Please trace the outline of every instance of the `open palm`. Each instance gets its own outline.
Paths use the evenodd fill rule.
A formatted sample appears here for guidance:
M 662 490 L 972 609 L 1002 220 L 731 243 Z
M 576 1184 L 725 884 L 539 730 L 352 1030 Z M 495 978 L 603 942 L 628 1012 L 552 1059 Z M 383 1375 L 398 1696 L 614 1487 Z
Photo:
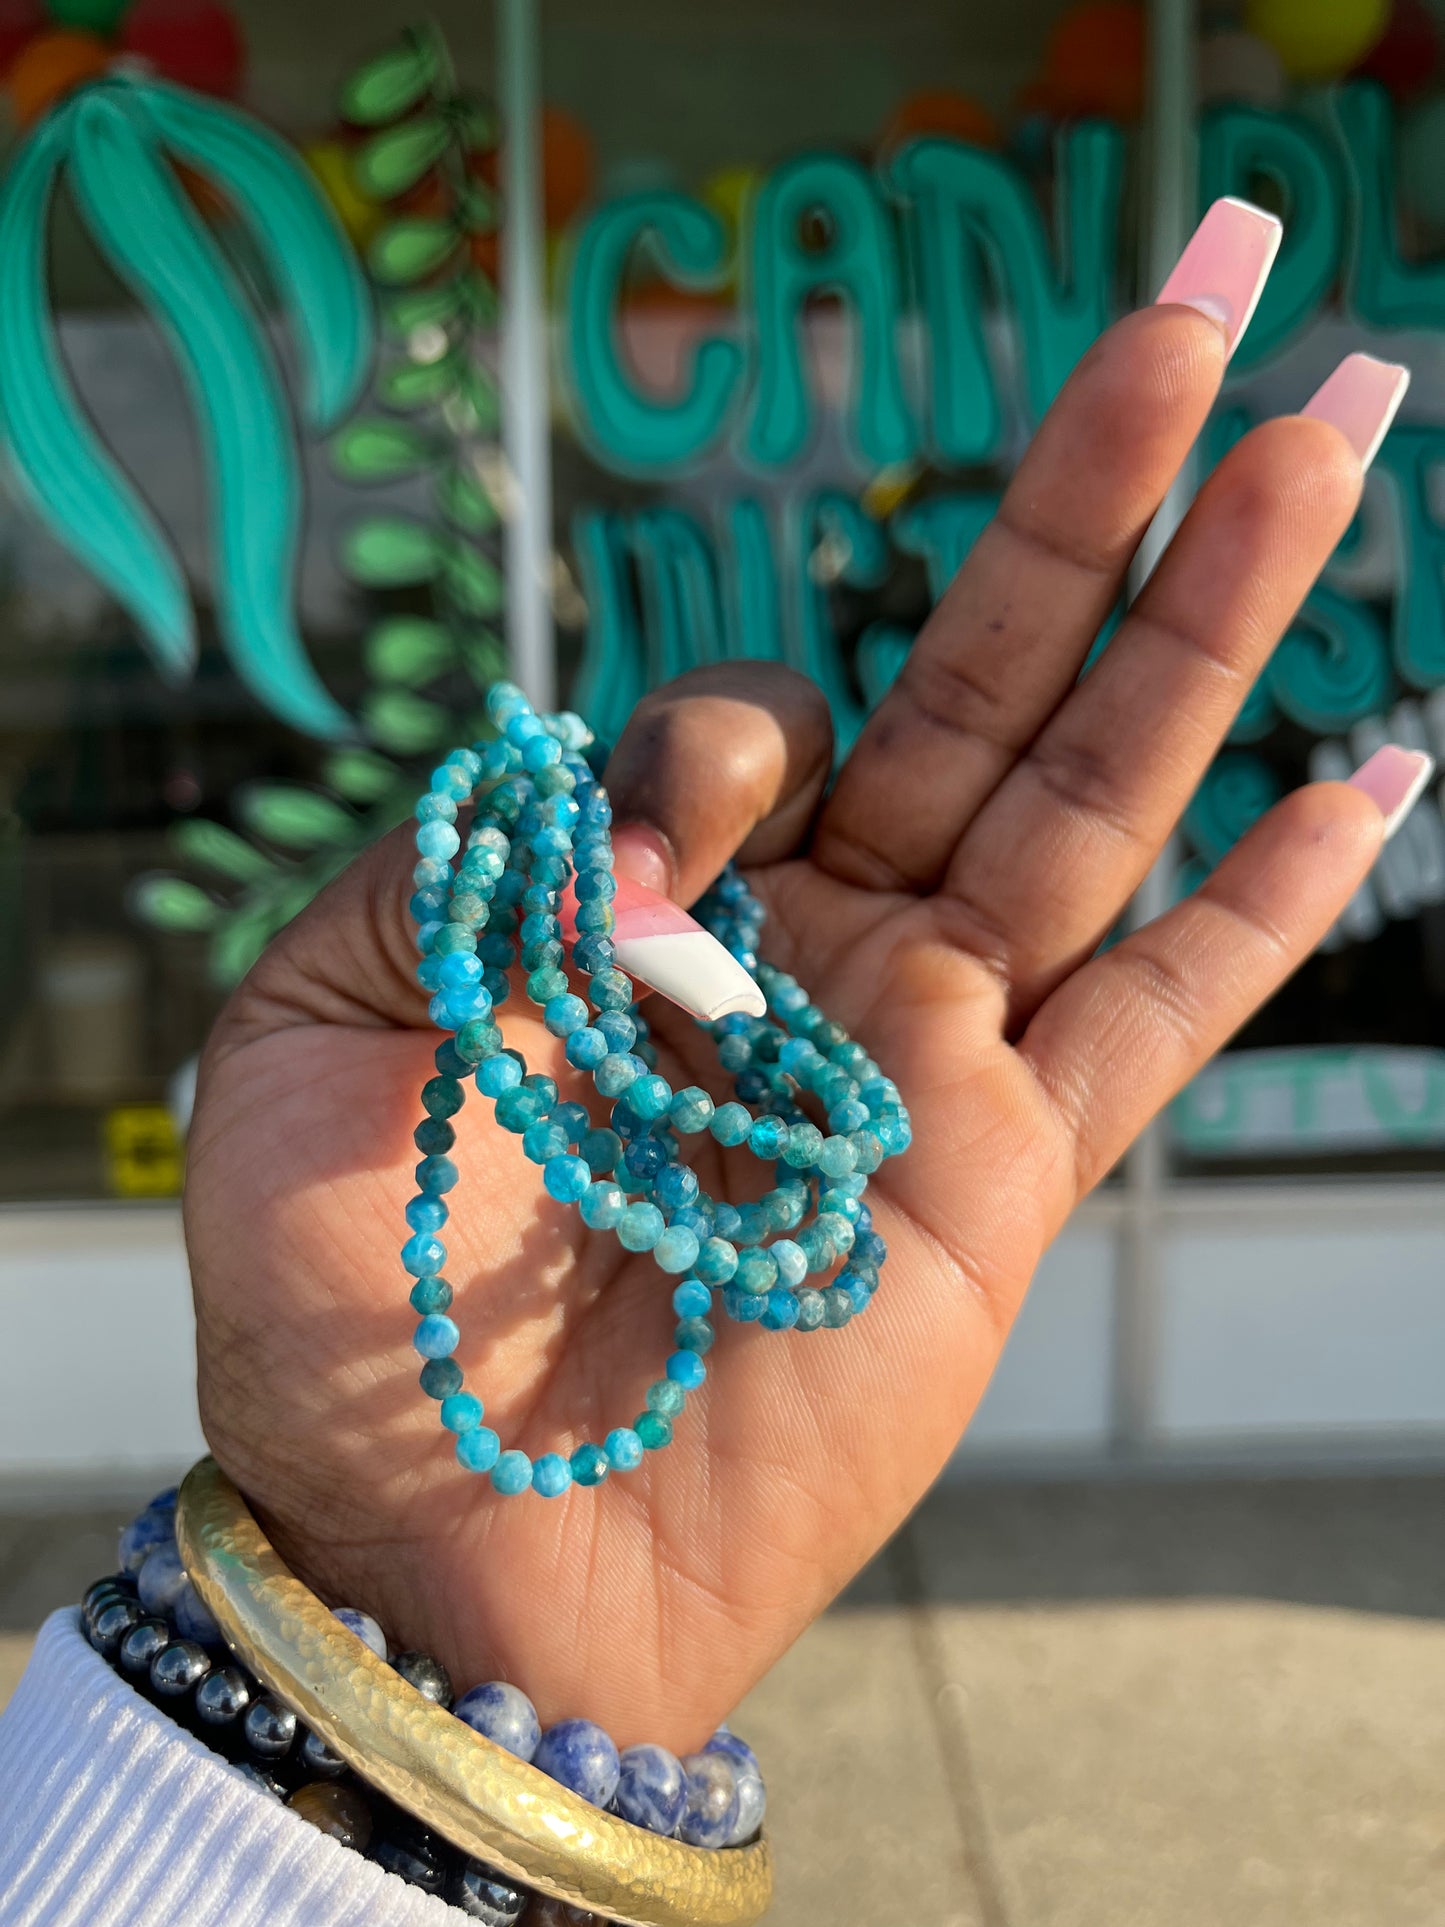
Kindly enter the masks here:
M 690 902 L 737 848 L 770 915 L 762 949 L 864 1044 L 899 1085 L 914 1120 L 915 1147 L 876 1177 L 868 1198 L 891 1254 L 876 1301 L 858 1325 L 803 1337 L 725 1325 L 672 1447 L 597 1489 L 504 1500 L 458 1466 L 416 1377 L 398 1242 L 416 1154 L 410 1138 L 433 1047 L 405 912 L 412 855 L 405 831 L 365 855 L 276 941 L 233 998 L 208 1047 L 194 1123 L 186 1211 L 198 1309 L 202 1419 L 217 1456 L 259 1510 L 285 1557 L 326 1599 L 370 1609 L 399 1642 L 435 1651 L 463 1685 L 498 1675 L 524 1684 L 546 1719 L 587 1713 L 617 1738 L 696 1746 L 899 1522 L 938 1470 L 973 1412 L 1042 1249 L 1147 1120 L 1316 944 L 1377 855 L 1384 820 L 1369 796 L 1342 784 L 1299 790 L 1263 819 L 1197 895 L 1102 955 L 1097 946 L 1152 863 L 1270 650 L 1355 510 L 1361 465 L 1346 438 L 1324 422 L 1292 417 L 1255 430 L 1216 471 L 1107 652 L 1081 682 L 1078 673 L 1148 523 L 1208 412 L 1225 364 L 1221 329 L 1193 309 L 1159 306 L 1123 321 L 1085 359 L 1038 434 L 1006 498 L 824 801 L 831 754 L 826 712 L 812 687 L 774 667 L 738 663 L 683 679 L 642 704 L 609 769 L 620 866 Z M 460 1181 L 447 1234 L 463 1365 L 503 1440 L 538 1454 L 631 1422 L 671 1346 L 670 1280 L 545 1196 L 536 1170 L 475 1096 L 457 1119 Z M 657 998 L 647 1007 L 664 1076 L 719 1088 L 710 1042 Z M 578 1096 L 557 1045 L 514 999 L 502 1012 L 509 1041 Z M 716 1196 L 756 1195 L 758 1166 L 704 1140 L 703 1185 Z

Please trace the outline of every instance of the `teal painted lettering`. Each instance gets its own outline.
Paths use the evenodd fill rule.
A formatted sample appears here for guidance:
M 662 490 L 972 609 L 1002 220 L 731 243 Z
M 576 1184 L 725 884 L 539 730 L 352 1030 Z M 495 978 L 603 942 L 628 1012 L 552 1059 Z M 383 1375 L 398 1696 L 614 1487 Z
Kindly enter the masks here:
M 915 451 L 916 432 L 906 404 L 897 353 L 900 278 L 891 218 L 871 174 L 861 164 L 839 155 L 802 156 L 776 169 L 760 192 L 755 207 L 752 247 L 752 289 L 758 335 L 758 374 L 747 445 L 750 456 L 761 464 L 778 465 L 794 460 L 807 447 L 812 427 L 812 407 L 803 359 L 802 313 L 810 298 L 823 292 L 843 296 L 855 324 L 851 426 L 859 454 L 872 467 L 903 460 Z M 805 245 L 804 234 L 812 223 L 818 245 Z
M 757 500 L 745 497 L 736 501 L 729 512 L 728 525 L 733 560 L 732 587 L 729 614 L 728 653 L 734 657 L 758 660 L 783 660 L 784 654 L 780 589 L 775 554 L 765 509 Z
M 582 656 L 570 694 L 571 706 L 588 721 L 603 743 L 614 743 L 645 688 L 643 644 L 628 570 L 627 546 L 620 518 L 607 512 L 588 511 L 575 518 L 572 534 L 577 567 L 588 610 L 588 621 Z
M 1027 410 L 1036 419 L 1042 416 L 1078 359 L 1113 317 L 1124 140 L 1118 130 L 1090 122 L 1072 129 L 1060 141 L 1055 221 L 1057 266 L 1034 194 L 1017 169 L 995 154 L 952 140 L 928 138 L 905 146 L 891 166 L 890 185 L 913 208 L 915 257 L 931 341 L 932 431 L 938 454 L 945 460 L 976 461 L 998 452 L 1000 417 L 982 332 L 985 275 L 1005 313 L 1015 316 L 1025 369 Z
M 930 597 L 937 603 L 998 508 L 999 498 L 996 494 L 946 493 L 897 511 L 891 523 L 891 534 L 896 545 L 905 552 L 921 557 L 925 563 Z
M 1338 277 L 1343 258 L 1342 187 L 1338 162 L 1329 138 L 1304 118 L 1233 104 L 1205 115 L 1200 129 L 1200 208 L 1225 194 L 1258 201 L 1262 176 L 1285 207 L 1285 229 L 1279 255 L 1233 365 L 1238 369 L 1268 358 L 1313 318 Z
M 835 585 L 874 589 L 887 577 L 888 549 L 882 530 L 854 498 L 840 491 L 826 490 L 811 496 L 803 503 L 796 523 L 795 578 L 798 606 L 796 666 L 815 681 L 825 694 L 833 717 L 837 755 L 846 755 L 866 716 L 851 686 L 831 617 L 830 588 Z
M 1371 609 L 1319 583 L 1310 594 L 1293 626 L 1277 647 L 1265 673 L 1269 693 L 1284 715 L 1320 736 L 1334 734 L 1387 707 L 1393 682 L 1385 636 Z
M 692 515 L 670 505 L 640 511 L 632 521 L 631 536 L 641 594 L 649 687 L 669 680 L 693 668 L 722 658 L 722 628 L 715 553 L 710 539 Z
M 1445 322 L 1445 262 L 1406 263 L 1400 255 L 1396 233 L 1394 135 L 1389 95 L 1373 84 L 1356 84 L 1339 91 L 1332 101 L 1341 136 L 1353 213 L 1354 243 L 1351 285 L 1352 307 L 1361 320 L 1382 328 L 1439 327 Z
M 709 208 L 677 192 L 658 191 L 626 196 L 601 208 L 584 226 L 571 266 L 567 294 L 569 376 L 579 430 L 601 459 L 629 471 L 667 470 L 698 456 L 720 437 L 744 368 L 743 351 L 733 342 L 713 336 L 698 344 L 685 390 L 675 399 L 645 392 L 625 364 L 617 329 L 621 290 L 633 250 L 647 248 L 674 283 L 687 288 L 719 287 L 726 268 L 727 240 L 723 224 Z

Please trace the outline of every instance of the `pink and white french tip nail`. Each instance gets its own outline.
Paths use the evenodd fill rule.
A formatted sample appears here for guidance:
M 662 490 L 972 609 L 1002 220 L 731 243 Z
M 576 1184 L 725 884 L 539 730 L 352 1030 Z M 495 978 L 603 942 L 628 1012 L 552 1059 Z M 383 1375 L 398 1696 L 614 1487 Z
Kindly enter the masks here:
M 1300 412 L 1305 416 L 1329 422 L 1341 431 L 1354 448 L 1363 468 L 1369 469 L 1410 385 L 1410 371 L 1405 365 L 1388 363 L 1361 352 L 1346 356 Z
M 1250 323 L 1278 252 L 1283 232 L 1281 221 L 1264 210 L 1236 197 L 1221 197 L 1206 212 L 1157 297 L 1157 303 L 1190 305 L 1216 322 L 1225 334 L 1227 358 L 1232 355 Z
M 1435 770 L 1435 760 L 1427 753 L 1388 743 L 1372 754 L 1349 778 L 1349 784 L 1369 796 L 1385 819 L 1384 840 L 1388 841 L 1400 828 L 1421 797 Z
M 677 903 L 622 874 L 617 874 L 612 939 L 618 968 L 702 1020 L 714 1022 L 735 1012 L 761 1018 L 766 1012 L 766 1001 L 759 986 L 722 944 Z M 570 885 L 563 898 L 561 920 L 563 941 L 570 946 L 576 940 L 576 904 Z

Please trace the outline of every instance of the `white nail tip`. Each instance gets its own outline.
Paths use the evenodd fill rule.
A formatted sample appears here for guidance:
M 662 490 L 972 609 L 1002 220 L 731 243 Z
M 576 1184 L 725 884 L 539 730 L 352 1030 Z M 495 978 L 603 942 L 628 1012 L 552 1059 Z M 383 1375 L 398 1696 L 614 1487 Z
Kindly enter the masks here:
M 690 931 L 614 940 L 616 966 L 704 1021 L 714 1022 L 730 1014 L 766 1015 L 766 1001 L 759 986 L 722 944 L 707 931 L 696 928 Z
M 1422 753 L 1420 765 L 1408 790 L 1387 816 L 1385 821 L 1384 840 L 1389 841 L 1402 826 L 1418 802 L 1434 775 L 1436 766 L 1433 758 Z

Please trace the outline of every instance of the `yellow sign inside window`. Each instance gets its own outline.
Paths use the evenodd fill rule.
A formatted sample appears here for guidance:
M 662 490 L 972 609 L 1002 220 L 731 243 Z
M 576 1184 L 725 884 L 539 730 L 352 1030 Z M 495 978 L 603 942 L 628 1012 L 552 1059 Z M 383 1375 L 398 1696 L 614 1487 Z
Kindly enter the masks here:
M 103 1147 L 106 1190 L 121 1197 L 169 1197 L 180 1193 L 184 1168 L 182 1142 L 170 1112 L 163 1105 L 136 1105 L 113 1108 L 104 1118 Z

